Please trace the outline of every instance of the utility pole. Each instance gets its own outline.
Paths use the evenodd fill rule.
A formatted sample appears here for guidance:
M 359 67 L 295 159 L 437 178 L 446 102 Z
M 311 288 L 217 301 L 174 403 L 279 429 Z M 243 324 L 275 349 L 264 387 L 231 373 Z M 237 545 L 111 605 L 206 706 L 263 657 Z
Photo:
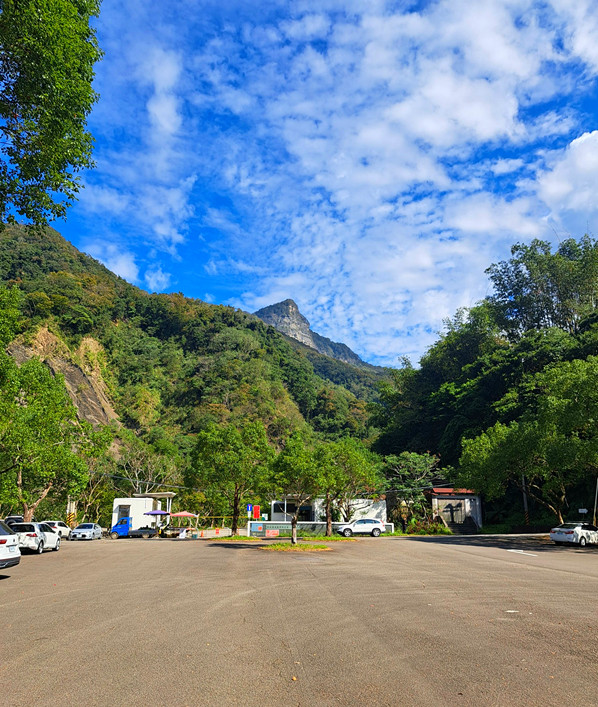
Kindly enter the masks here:
M 72 528 L 74 527 L 76 519 L 76 501 L 72 499 L 69 494 L 67 502 L 67 525 Z
M 523 500 L 524 511 L 525 525 L 529 527 L 529 517 L 528 504 L 526 488 L 525 477 L 523 473 L 521 478 L 522 482 L 522 486 Z
M 597 475 L 595 498 L 593 517 L 593 525 L 596 525 L 597 517 L 597 513 L 598 493 L 598 477 Z

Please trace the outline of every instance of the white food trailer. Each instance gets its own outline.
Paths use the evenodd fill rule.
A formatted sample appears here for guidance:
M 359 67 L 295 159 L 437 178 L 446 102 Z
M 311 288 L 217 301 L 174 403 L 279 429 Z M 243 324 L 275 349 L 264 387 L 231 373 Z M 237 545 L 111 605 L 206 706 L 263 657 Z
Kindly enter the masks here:
M 120 519 L 127 517 L 131 518 L 131 527 L 135 528 L 148 527 L 156 527 L 164 523 L 160 523 L 160 516 L 146 515 L 149 511 L 164 510 L 169 514 L 171 510 L 172 499 L 176 494 L 173 492 L 163 492 L 159 493 L 135 494 L 128 498 L 115 498 L 113 502 L 113 506 L 111 527 L 117 524 Z M 162 510 L 162 502 L 164 499 L 166 507 Z

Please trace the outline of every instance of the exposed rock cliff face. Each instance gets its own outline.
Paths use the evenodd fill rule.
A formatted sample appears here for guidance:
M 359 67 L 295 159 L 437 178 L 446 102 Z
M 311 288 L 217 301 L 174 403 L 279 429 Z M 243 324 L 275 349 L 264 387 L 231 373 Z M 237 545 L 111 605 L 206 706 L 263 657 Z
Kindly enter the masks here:
M 369 368 L 369 364 L 366 363 L 345 344 L 335 342 L 312 331 L 309 322 L 300 312 L 296 303 L 291 299 L 263 308 L 253 314 L 286 335 L 314 349 L 320 353 L 355 366 Z
M 45 327 L 38 331 L 33 341 L 27 344 L 17 341 L 12 343 L 8 348 L 9 353 L 19 364 L 37 355 L 55 374 L 60 373 L 64 378 L 67 390 L 78 412 L 79 417 L 95 427 L 108 424 L 112 420 L 116 420 L 117 416 L 109 400 L 105 383 L 100 372 L 97 356 L 101 348 L 97 341 L 88 337 L 83 340 L 77 352 L 73 356 L 64 344 Z M 81 366 L 74 362 L 72 358 L 81 359 Z
M 292 299 L 288 299 L 282 302 L 268 306 L 257 311 L 255 315 L 281 332 L 291 337 L 312 348 L 317 349 L 314 341 L 309 322 L 300 312 L 296 303 Z

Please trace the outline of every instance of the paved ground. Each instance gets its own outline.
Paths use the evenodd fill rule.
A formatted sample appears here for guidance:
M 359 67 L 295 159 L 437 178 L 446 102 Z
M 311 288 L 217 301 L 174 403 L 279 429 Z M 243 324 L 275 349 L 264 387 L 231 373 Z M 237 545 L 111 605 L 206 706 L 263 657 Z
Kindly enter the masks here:
M 66 705 L 298 705 L 302 706 L 409 705 L 598 705 L 598 548 L 577 549 L 553 546 L 541 539 L 467 538 L 426 539 L 368 538 L 333 545 L 331 552 L 315 554 L 266 553 L 253 543 L 197 541 L 129 540 L 64 543 L 59 553 L 23 557 L 21 564 L 0 577 L 0 705 L 13 707 Z

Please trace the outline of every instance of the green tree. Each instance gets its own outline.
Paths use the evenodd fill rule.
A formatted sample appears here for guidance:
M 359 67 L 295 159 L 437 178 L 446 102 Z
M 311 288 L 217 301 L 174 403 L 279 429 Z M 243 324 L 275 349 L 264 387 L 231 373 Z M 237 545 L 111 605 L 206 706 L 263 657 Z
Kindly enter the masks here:
M 384 487 L 384 480 L 380 472 L 380 457 L 368 449 L 358 440 L 351 438 L 344 438 L 329 445 L 328 454 L 329 458 L 328 470 L 324 470 L 324 479 L 322 483 L 325 493 L 325 501 L 332 496 L 335 505 L 340 511 L 344 521 L 349 523 L 355 511 L 357 499 L 372 496 L 381 492 Z M 327 502 L 326 507 L 327 536 L 332 534 L 332 518 Z M 332 481 L 332 485 L 326 483 L 329 477 Z M 326 472 L 331 472 L 331 478 Z
M 576 332 L 581 319 L 595 311 L 598 282 L 598 242 L 586 235 L 578 241 L 568 239 L 560 244 L 556 252 L 552 254 L 550 243 L 534 239 L 530 245 L 516 244 L 511 248 L 511 259 L 491 265 L 487 271 L 496 291 L 488 300 L 496 312 L 498 323 L 515 338 L 528 330 L 549 327 L 559 327 L 571 333 Z
M 7 289 L 0 286 L 0 346 L 2 349 L 10 343 L 17 333 L 20 316 L 20 306 L 22 299 L 22 293 L 18 288 L 14 287 Z
M 21 506 L 26 520 L 31 520 L 38 505 L 51 492 L 77 493 L 84 487 L 87 480 L 87 468 L 82 455 L 92 452 L 95 441 L 90 428 L 77 420 L 76 412 L 60 376 L 54 377 L 48 368 L 37 359 L 28 360 L 19 367 L 2 351 L 0 357 L 0 495 L 3 503 Z
M 586 475 L 595 476 L 598 465 L 598 357 L 591 356 L 586 360 L 576 360 L 554 364 L 534 376 L 528 383 L 525 390 L 527 400 L 521 417 L 507 425 L 498 423 L 474 439 L 465 440 L 460 465 L 460 481 L 493 498 L 503 495 L 509 482 L 522 489 L 526 486 L 531 497 L 553 512 L 560 521 L 567 502 L 567 492 Z
M 527 486 L 527 492 L 542 505 L 552 511 L 561 523 L 563 509 L 566 502 L 566 495 L 568 470 L 553 463 L 554 457 L 551 453 L 553 439 L 534 421 L 529 421 L 523 424 L 514 421 L 508 425 L 497 423 L 474 439 L 464 440 L 459 473 L 459 483 L 485 494 L 489 500 L 503 496 L 510 484 L 522 490 Z
M 428 453 L 421 454 L 405 451 L 397 455 L 390 455 L 385 458 L 383 469 L 389 488 L 387 498 L 393 501 L 395 521 L 403 517 L 406 521 L 410 515 L 425 519 L 429 503 L 423 493 L 432 487 L 433 482 L 444 478 L 445 474 L 439 468 L 439 457 Z
M 242 502 L 250 495 L 258 493 L 267 475 L 274 453 L 268 442 L 264 425 L 259 422 L 249 422 L 239 429 L 231 424 L 224 426 L 212 424 L 198 434 L 196 446 L 191 455 L 192 469 L 187 480 L 189 486 L 200 486 L 210 487 L 223 495 L 229 503 L 232 514 L 232 523 L 231 528 L 233 535 L 237 534 Z
M 147 443 L 130 430 L 121 429 L 118 436 L 120 449 L 117 471 L 130 485 L 128 492 L 139 493 L 144 493 L 157 490 L 162 484 L 175 482 L 179 480 L 177 476 L 181 461 L 176 454 L 168 453 L 164 454 L 153 445 Z
M 2 0 L 0 12 L 0 222 L 14 220 L 15 213 L 37 224 L 63 216 L 81 187 L 76 172 L 91 166 L 92 136 L 86 129 L 86 120 L 97 97 L 92 87 L 94 63 L 102 56 L 89 20 L 99 14 L 99 0 Z
M 92 521 L 109 525 L 111 517 L 108 511 L 112 509 L 113 499 L 119 495 L 117 488 L 115 476 L 118 476 L 115 459 L 107 451 L 108 446 L 113 440 L 113 431 L 106 426 L 95 433 L 96 453 L 87 458 L 87 481 L 85 485 L 76 496 L 77 504 L 77 514 L 79 522 Z
M 472 426 L 479 431 L 480 417 L 487 414 L 493 401 L 495 380 L 490 381 L 491 388 L 472 389 L 472 383 L 483 363 L 506 346 L 492 317 L 492 311 L 486 302 L 467 310 L 459 310 L 452 319 L 445 321 L 445 327 L 439 339 L 422 357 L 419 369 L 415 369 L 409 361 L 403 360 L 403 367 L 392 372 L 390 382 L 381 383 L 379 402 L 370 405 L 373 424 L 381 429 L 381 433 L 373 448 L 383 455 L 398 454 L 406 449 L 422 454 L 428 451 L 441 455 L 447 464 L 456 462 L 460 453 L 459 442 L 461 435 Z
M 295 511 L 291 517 L 292 544 L 297 544 L 297 523 L 301 507 L 321 492 L 322 484 L 322 477 L 321 468 L 314 450 L 306 441 L 303 435 L 299 433 L 295 433 L 289 438 L 273 463 L 273 471 L 270 482 L 270 491 L 276 498 L 291 497 L 295 503 Z

